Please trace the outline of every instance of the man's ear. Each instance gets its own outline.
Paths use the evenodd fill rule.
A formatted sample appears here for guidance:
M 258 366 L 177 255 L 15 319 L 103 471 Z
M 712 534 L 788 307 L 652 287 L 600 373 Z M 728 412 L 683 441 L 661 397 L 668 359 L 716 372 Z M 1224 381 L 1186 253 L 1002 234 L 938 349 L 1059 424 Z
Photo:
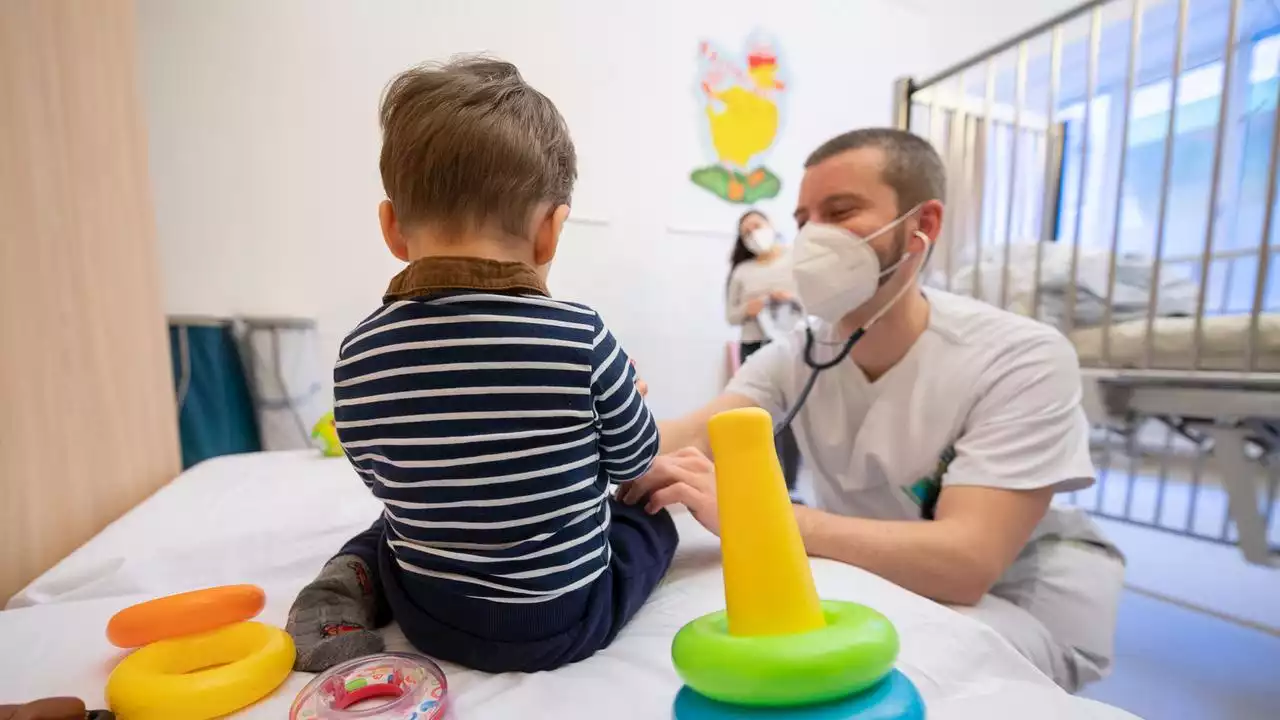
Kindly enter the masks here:
M 944 206 L 939 200 L 930 200 L 922 205 L 918 213 L 917 229 L 929 237 L 930 245 L 936 243 L 941 232 L 944 213 Z
M 392 254 L 398 259 L 404 262 L 409 262 L 409 255 L 407 241 L 402 232 L 401 227 L 397 219 L 394 208 L 389 200 L 383 200 L 379 205 L 378 211 L 380 224 L 385 243 Z
M 571 210 L 568 205 L 563 204 L 557 206 L 544 216 L 535 229 L 534 242 L 534 264 L 538 267 L 548 266 L 555 257 L 561 233 Z

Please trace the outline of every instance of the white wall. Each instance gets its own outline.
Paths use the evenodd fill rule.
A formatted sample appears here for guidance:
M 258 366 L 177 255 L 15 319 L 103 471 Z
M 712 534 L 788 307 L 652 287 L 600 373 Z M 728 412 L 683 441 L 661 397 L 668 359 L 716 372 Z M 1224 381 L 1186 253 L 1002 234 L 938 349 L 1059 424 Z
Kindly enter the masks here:
M 379 199 L 377 100 L 390 76 L 417 62 L 466 51 L 488 51 L 519 64 L 527 79 L 553 99 L 567 118 L 580 155 L 580 177 L 571 224 L 552 274 L 552 292 L 596 306 L 637 361 L 653 389 L 651 401 L 661 416 L 689 410 L 713 396 L 720 387 L 726 339 L 721 300 L 734 220 L 741 211 L 690 185 L 688 171 L 708 162 L 696 137 L 699 112 L 694 97 L 697 39 L 708 36 L 736 49 L 755 26 L 769 30 L 781 41 L 792 82 L 786 125 L 768 165 L 786 177 L 782 196 L 768 207 L 778 215 L 789 216 L 804 155 L 821 141 L 845 128 L 890 122 L 891 81 L 904 73 L 927 73 L 940 66 L 918 39 L 930 28 L 921 14 L 892 0 L 816 0 L 805 2 L 661 0 L 645 3 L 383 0 L 377 3 L 333 0 L 140 0 L 142 85 L 148 110 L 151 167 L 169 313 L 291 314 L 318 318 L 327 366 L 345 332 L 373 308 L 398 265 L 383 249 L 374 217 Z

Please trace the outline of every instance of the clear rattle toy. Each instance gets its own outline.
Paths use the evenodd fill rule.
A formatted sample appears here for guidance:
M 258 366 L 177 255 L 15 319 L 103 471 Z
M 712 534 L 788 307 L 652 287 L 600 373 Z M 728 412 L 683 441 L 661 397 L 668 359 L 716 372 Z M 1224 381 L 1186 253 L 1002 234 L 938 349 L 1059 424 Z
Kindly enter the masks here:
M 385 653 L 357 659 L 338 665 L 319 675 L 304 687 L 292 703 L 289 720 L 437 720 L 443 717 L 447 690 L 446 676 L 439 666 L 426 657 L 402 653 Z

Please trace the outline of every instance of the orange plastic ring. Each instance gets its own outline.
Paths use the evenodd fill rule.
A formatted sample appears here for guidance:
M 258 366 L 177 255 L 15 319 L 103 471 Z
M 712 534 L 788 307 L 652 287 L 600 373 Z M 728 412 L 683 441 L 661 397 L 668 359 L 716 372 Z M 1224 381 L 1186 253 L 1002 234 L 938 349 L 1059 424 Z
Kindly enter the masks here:
M 226 625 L 251 619 L 261 612 L 265 604 L 265 592 L 255 585 L 228 585 L 166 596 L 131 606 L 115 614 L 107 624 L 107 637 L 112 644 L 121 648 L 136 648 L 161 640 L 209 631 Z

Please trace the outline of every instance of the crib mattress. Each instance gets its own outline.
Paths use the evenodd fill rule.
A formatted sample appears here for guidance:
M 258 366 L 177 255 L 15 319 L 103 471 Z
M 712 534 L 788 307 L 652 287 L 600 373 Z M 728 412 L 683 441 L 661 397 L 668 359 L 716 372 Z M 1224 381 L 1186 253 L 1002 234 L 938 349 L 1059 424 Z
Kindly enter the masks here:
M 1146 319 L 1138 319 L 1112 325 L 1110 329 L 1110 359 L 1105 363 L 1103 356 L 1103 327 L 1092 327 L 1074 331 L 1069 335 L 1084 367 L 1138 368 L 1142 366 L 1145 349 Z M 1250 329 L 1250 317 L 1246 315 L 1207 316 L 1202 323 L 1203 341 L 1199 369 L 1218 371 L 1246 371 L 1245 351 Z M 1195 331 L 1195 319 L 1188 317 L 1160 317 L 1154 321 L 1152 369 L 1191 370 Z M 1267 313 L 1259 318 L 1256 372 L 1280 372 L 1280 313 Z

